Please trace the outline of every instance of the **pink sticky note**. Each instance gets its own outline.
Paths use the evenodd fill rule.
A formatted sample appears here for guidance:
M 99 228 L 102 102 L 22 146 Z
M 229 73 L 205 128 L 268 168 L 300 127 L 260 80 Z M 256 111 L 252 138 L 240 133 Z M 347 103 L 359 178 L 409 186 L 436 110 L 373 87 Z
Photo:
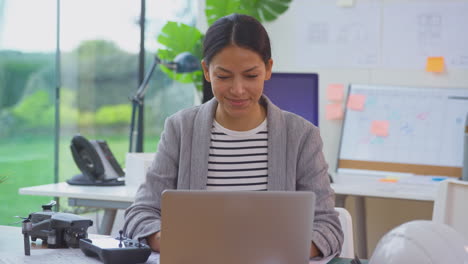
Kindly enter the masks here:
M 364 108 L 366 97 L 365 95 L 357 94 L 353 94 L 349 96 L 347 106 L 350 109 L 355 110 L 362 111 Z
M 371 133 L 378 136 L 383 137 L 387 137 L 388 135 L 389 125 L 389 121 L 385 120 L 380 120 L 378 121 L 372 121 L 371 128 Z
M 333 104 L 327 104 L 326 107 L 326 119 L 329 120 L 339 120 L 343 119 L 343 109 L 341 104 L 340 103 L 337 103 Z
M 341 84 L 329 84 L 327 88 L 327 99 L 331 101 L 342 101 L 344 97 L 344 86 Z

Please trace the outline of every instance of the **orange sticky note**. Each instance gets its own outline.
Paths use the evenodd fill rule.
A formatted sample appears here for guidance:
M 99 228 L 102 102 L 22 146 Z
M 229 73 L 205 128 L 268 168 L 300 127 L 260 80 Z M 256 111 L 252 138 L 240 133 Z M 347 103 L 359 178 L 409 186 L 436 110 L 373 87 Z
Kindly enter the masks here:
M 386 178 L 382 178 L 378 180 L 381 182 L 395 183 L 398 182 L 398 179 L 394 179 L 390 178 L 391 179 Z
M 365 95 L 357 94 L 353 94 L 349 96 L 347 106 L 350 109 L 355 110 L 362 111 L 364 108 L 366 97 Z
M 342 101 L 344 97 L 344 85 L 340 84 L 329 84 L 327 88 L 327 99 L 331 101 Z
M 444 57 L 428 57 L 427 59 L 426 70 L 427 72 L 442 73 L 444 70 L 444 65 L 445 67 L 444 61 Z
M 377 121 L 372 121 L 371 128 L 371 132 L 374 136 L 375 135 L 382 137 L 387 137 L 388 135 L 389 125 L 389 121 L 385 120 L 381 120 Z
M 343 119 L 343 108 L 341 104 L 340 103 L 337 103 L 333 104 L 327 104 L 326 107 L 326 119 L 329 120 L 339 120 Z

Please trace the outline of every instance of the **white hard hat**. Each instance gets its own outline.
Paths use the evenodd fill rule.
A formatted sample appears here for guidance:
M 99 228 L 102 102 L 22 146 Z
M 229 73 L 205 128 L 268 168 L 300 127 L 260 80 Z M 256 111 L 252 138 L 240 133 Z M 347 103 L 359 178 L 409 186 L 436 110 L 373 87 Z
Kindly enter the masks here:
M 426 263 L 437 264 L 468 264 L 468 241 L 463 236 L 447 225 L 424 220 L 418 220 L 405 223 L 393 229 L 383 236 L 378 243 L 370 259 L 369 264 L 411 264 L 418 263 L 422 264 Z

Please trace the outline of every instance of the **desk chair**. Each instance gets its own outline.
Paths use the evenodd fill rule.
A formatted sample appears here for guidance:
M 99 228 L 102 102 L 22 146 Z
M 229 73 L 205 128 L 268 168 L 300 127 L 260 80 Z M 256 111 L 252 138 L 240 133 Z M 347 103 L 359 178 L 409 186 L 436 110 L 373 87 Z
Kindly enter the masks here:
M 344 235 L 344 241 L 341 252 L 340 257 L 347 258 L 354 258 L 355 256 L 354 245 L 353 230 L 352 219 L 350 214 L 345 208 L 335 207 L 335 209 L 339 214 L 339 218 L 342 228 Z
M 468 211 L 466 208 L 466 203 L 468 200 L 468 182 L 454 179 L 450 179 L 441 182 L 438 188 L 438 192 L 435 200 L 432 220 L 435 222 L 446 224 L 452 227 L 468 240 Z

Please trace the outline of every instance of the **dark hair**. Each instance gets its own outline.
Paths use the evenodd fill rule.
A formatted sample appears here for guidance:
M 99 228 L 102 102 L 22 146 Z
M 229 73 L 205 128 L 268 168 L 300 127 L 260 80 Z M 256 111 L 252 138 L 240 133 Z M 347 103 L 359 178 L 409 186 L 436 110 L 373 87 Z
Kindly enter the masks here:
M 203 44 L 203 55 L 205 63 L 208 65 L 213 57 L 224 48 L 229 45 L 237 45 L 237 46 L 249 49 L 259 54 L 266 65 L 271 57 L 271 48 L 268 34 L 262 24 L 256 19 L 248 15 L 236 14 L 232 14 L 221 18 L 214 22 L 214 24 L 210 26 L 206 33 Z M 203 102 L 210 100 L 213 96 L 210 83 L 204 79 L 203 82 Z

